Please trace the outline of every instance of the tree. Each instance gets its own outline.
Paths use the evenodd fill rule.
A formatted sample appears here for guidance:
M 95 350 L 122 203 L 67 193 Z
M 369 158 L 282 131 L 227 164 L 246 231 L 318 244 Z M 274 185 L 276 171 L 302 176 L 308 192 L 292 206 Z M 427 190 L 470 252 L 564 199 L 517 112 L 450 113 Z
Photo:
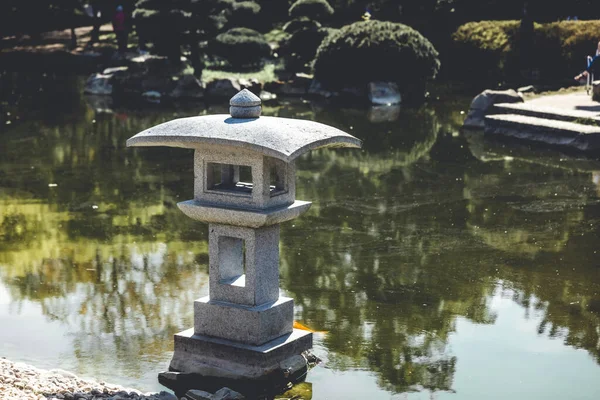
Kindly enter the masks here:
M 439 54 L 432 44 L 417 31 L 406 25 L 384 21 L 372 20 L 357 22 L 343 27 L 326 38 L 318 48 L 314 63 L 314 77 L 325 86 L 335 89 L 363 86 L 373 81 L 396 82 L 403 94 L 419 100 L 424 95 L 426 82 L 436 76 L 440 67 Z
M 136 27 L 142 41 L 152 43 L 157 54 L 166 56 L 174 63 L 179 63 L 183 45 L 191 50 L 193 60 L 199 57 L 198 43 L 213 36 L 224 26 L 226 20 L 224 11 L 229 7 L 232 1 L 222 0 L 139 0 L 136 4 L 136 9 L 133 14 Z

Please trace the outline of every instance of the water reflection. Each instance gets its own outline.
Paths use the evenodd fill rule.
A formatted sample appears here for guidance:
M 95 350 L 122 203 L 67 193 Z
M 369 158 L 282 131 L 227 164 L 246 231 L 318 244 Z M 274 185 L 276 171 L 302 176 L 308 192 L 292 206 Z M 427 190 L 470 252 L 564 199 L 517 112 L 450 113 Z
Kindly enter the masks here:
M 315 151 L 298 160 L 297 198 L 315 201 L 308 214 L 283 226 L 281 249 L 282 289 L 296 299 L 296 319 L 316 329 L 329 331 L 316 347 L 327 363 L 311 372 L 315 397 L 364 370 L 384 394 L 424 391 L 453 393 L 461 370 L 461 357 L 448 343 L 464 334 L 456 327 L 465 321 L 494 329 L 500 315 L 492 305 L 501 293 L 509 293 L 528 318 L 533 311 L 539 316 L 539 336 L 560 338 L 566 345 L 584 349 L 600 363 L 600 266 L 598 258 L 600 220 L 598 168 L 585 169 L 581 161 L 556 162 L 494 151 L 479 139 L 455 137 L 460 124 L 460 107 L 450 102 L 412 110 L 394 110 L 394 118 L 369 118 L 369 110 L 335 109 L 295 101 L 266 109 L 264 114 L 314 119 L 344 129 L 364 140 L 364 151 Z M 82 374 L 145 388 L 157 387 L 154 376 L 171 358 L 172 334 L 192 325 L 192 302 L 207 292 L 207 256 L 206 227 L 182 216 L 175 204 L 193 195 L 191 152 L 179 149 L 125 149 L 125 140 L 138 131 L 175 117 L 222 111 L 219 107 L 144 112 L 116 107 L 117 114 L 94 113 L 80 95 L 80 79 L 4 76 L 1 118 L 13 121 L 0 127 L 4 145 L 0 157 L 0 296 L 1 348 L 9 358 L 29 359 L 40 366 L 58 367 L 52 348 L 60 348 L 61 362 Z M 59 336 L 49 336 L 47 357 L 31 355 L 18 338 L 21 329 L 2 322 L 26 319 L 32 323 L 59 330 Z M 52 100 L 60 88 L 67 99 L 65 107 Z M 514 331 L 510 340 L 519 340 L 521 333 Z

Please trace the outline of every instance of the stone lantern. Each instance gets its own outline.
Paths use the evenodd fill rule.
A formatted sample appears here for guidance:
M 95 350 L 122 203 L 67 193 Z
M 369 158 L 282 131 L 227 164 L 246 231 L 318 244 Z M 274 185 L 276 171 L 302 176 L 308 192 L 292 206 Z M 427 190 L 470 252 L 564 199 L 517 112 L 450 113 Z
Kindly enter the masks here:
M 335 128 L 311 121 L 261 116 L 261 100 L 245 88 L 230 100 L 230 115 L 213 115 L 176 119 L 138 133 L 127 141 L 127 146 L 168 146 L 194 149 L 194 199 L 178 203 L 179 208 L 190 218 L 209 223 L 209 295 L 194 301 L 194 327 L 174 335 L 174 354 L 169 370 L 185 373 L 236 379 L 260 379 L 279 368 L 279 363 L 312 348 L 312 333 L 293 328 L 293 299 L 279 296 L 279 247 L 280 223 L 296 218 L 309 209 L 311 202 L 295 200 L 295 159 L 310 150 L 326 147 L 361 147 L 360 140 Z

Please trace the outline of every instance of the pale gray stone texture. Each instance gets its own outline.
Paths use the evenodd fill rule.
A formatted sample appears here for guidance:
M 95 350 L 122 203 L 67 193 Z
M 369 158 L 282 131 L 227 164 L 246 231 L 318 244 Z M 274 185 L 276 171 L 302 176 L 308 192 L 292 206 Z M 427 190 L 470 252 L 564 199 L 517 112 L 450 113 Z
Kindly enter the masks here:
M 279 224 L 256 229 L 217 224 L 209 224 L 209 295 L 212 300 L 254 306 L 277 301 L 279 297 Z M 235 242 L 231 239 L 242 239 Z
M 239 107 L 244 107 L 261 106 L 261 99 L 256 95 L 247 89 L 243 89 L 230 99 L 230 106 Z
M 264 209 L 293 204 L 295 199 L 295 167 L 294 162 L 288 163 L 272 157 L 262 155 L 246 149 L 229 146 L 208 145 L 196 150 L 194 158 L 194 199 L 204 203 L 218 205 L 224 207 L 231 206 L 236 208 L 251 209 Z M 240 182 L 240 168 L 251 168 L 251 182 Z M 214 168 L 218 165 L 228 168 L 221 169 L 220 180 L 215 175 Z M 223 173 L 229 169 L 231 173 Z M 276 185 L 271 185 L 273 179 Z
M 208 296 L 195 301 L 194 308 L 195 334 L 220 338 L 253 345 L 261 345 L 283 335 L 291 333 L 293 329 L 293 299 L 281 297 L 275 302 L 252 307 L 219 302 L 211 300 Z
M 230 113 L 233 118 L 256 118 L 260 117 L 261 111 L 261 99 L 257 96 L 247 89 L 243 89 L 230 99 Z
M 491 113 L 495 104 L 502 103 L 523 103 L 523 97 L 513 89 L 500 91 L 496 90 L 485 90 L 474 98 L 471 103 L 469 111 L 463 125 L 466 128 L 480 128 L 484 127 L 484 120 L 485 116 Z
M 177 119 L 143 131 L 126 141 L 128 146 L 170 146 L 194 149 L 194 199 L 178 203 L 179 208 L 191 218 L 209 223 L 209 296 L 196 301 L 194 307 L 194 328 L 175 335 L 175 352 L 169 369 L 180 372 L 227 378 L 261 378 L 280 368 L 279 364 L 312 348 L 312 333 L 293 329 L 293 299 L 279 297 L 279 224 L 296 217 L 308 210 L 310 202 L 295 201 L 295 158 L 311 150 L 324 147 L 360 147 L 362 141 L 338 129 L 311 121 L 268 117 L 260 117 L 261 99 L 248 90 L 243 90 L 230 99 L 230 115 L 215 115 Z M 290 368 L 301 364 L 301 357 L 290 363 Z
M 230 106 L 230 115 L 234 118 L 257 118 L 261 116 L 262 106 L 252 106 L 246 107 L 234 106 Z
M 312 333 L 295 329 L 291 334 L 282 336 L 260 346 L 254 346 L 216 338 L 194 335 L 193 328 L 174 335 L 174 355 L 170 365 L 170 370 L 191 373 L 197 373 L 207 376 L 216 376 L 237 379 L 243 378 L 254 379 L 261 378 L 278 369 L 280 362 L 296 355 L 301 354 L 312 347 Z
M 361 147 L 360 140 L 336 128 L 312 121 L 263 116 L 259 118 L 243 119 L 221 114 L 177 119 L 156 126 L 139 133 L 127 141 L 127 146 L 163 146 L 192 148 L 197 149 L 209 144 L 237 147 L 250 150 L 268 156 L 280 159 L 286 162 L 290 162 L 306 152 L 323 147 Z
M 254 228 L 271 225 L 278 224 L 295 218 L 306 212 L 310 207 L 312 203 L 299 200 L 288 206 L 275 207 L 264 210 L 234 209 L 194 200 L 188 200 L 177 204 L 180 210 L 186 215 L 192 219 L 205 222 L 247 227 Z

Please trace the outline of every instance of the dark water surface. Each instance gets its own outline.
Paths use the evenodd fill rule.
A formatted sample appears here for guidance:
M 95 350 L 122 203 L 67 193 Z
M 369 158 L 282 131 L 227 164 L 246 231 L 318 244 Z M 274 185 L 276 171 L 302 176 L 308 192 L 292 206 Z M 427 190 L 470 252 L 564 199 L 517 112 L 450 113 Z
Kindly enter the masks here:
M 462 135 L 458 129 L 470 97 L 446 97 L 418 110 L 400 110 L 396 120 L 388 121 L 373 111 L 329 108 L 299 101 L 264 108 L 266 115 L 312 119 L 339 127 L 364 140 L 364 150 L 318 150 L 298 159 L 297 198 L 315 202 L 308 214 L 281 226 L 281 290 L 296 300 L 295 319 L 326 334 L 316 334 L 315 352 L 326 362 L 310 372 L 307 386 L 314 399 L 600 399 L 600 162 L 573 159 L 550 151 L 536 151 L 486 142 L 478 134 Z M 172 354 L 172 335 L 193 325 L 193 300 L 207 294 L 207 226 L 184 217 L 175 204 L 193 197 L 192 151 L 166 148 L 126 149 L 125 140 L 141 130 L 177 117 L 226 111 L 224 107 L 117 109 L 115 113 L 96 112 L 81 95 L 82 79 L 32 75 L 2 75 L 0 83 L 0 356 L 46 368 L 62 368 L 86 376 L 147 390 L 161 390 L 155 375 L 166 368 Z

